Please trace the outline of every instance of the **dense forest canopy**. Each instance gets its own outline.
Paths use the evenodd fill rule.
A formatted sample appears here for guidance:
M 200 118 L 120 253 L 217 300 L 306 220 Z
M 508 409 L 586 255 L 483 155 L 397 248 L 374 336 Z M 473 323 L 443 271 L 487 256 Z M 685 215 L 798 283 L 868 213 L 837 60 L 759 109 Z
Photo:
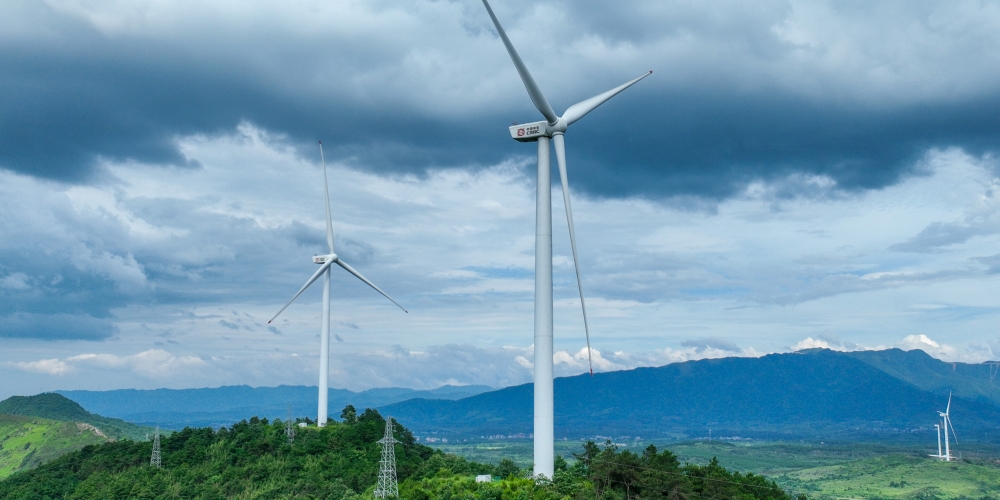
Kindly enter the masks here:
M 378 440 L 383 436 L 386 421 L 376 410 L 368 409 L 359 415 L 350 405 L 341 414 L 342 422 L 331 422 L 325 427 L 298 428 L 293 442 L 288 442 L 283 421 L 253 418 L 221 429 L 188 428 L 161 439 L 162 469 L 149 466 L 152 443 L 124 440 L 86 447 L 31 470 L 17 473 L 0 483 L 0 499 L 194 498 L 209 499 L 236 498 L 372 498 L 378 475 L 380 455 Z M 673 453 L 650 446 L 640 454 L 620 450 L 608 442 L 602 447 L 588 441 L 576 456 L 572 466 L 559 456 L 553 480 L 535 480 L 509 459 L 497 464 L 479 464 L 418 444 L 409 430 L 394 422 L 396 464 L 401 499 L 581 499 L 624 499 L 631 498 L 792 500 L 773 482 L 761 476 L 728 472 L 715 461 L 705 466 L 681 465 Z M 474 475 L 494 475 L 494 482 L 475 483 Z

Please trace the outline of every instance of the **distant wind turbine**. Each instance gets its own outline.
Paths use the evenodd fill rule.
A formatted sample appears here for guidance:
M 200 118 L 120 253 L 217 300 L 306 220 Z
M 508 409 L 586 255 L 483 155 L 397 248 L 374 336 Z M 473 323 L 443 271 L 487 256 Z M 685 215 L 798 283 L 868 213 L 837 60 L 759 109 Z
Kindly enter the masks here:
M 330 338 L 330 297 L 331 281 L 330 270 L 332 265 L 336 264 L 365 283 L 395 304 L 406 313 L 407 311 L 387 294 L 341 259 L 335 252 L 327 174 L 321 140 L 319 145 L 324 178 L 324 191 L 326 203 L 326 237 L 330 253 L 326 255 L 313 256 L 313 263 L 322 265 L 290 300 L 268 321 L 268 325 L 275 319 L 311 285 L 322 275 L 324 279 L 324 285 L 322 305 L 322 317 L 318 409 L 317 425 L 321 427 L 325 425 L 328 419 L 329 346 Z
M 937 439 L 938 453 L 935 455 L 929 455 L 937 458 L 943 458 L 942 452 L 941 429 L 941 424 L 935 424 L 936 431 L 937 435 Z
M 951 435 L 955 437 L 955 441 L 957 444 L 957 435 L 955 435 L 950 418 L 950 405 L 952 397 L 952 393 L 950 391 L 948 401 L 945 412 L 938 412 L 942 420 L 944 426 L 945 452 L 944 459 L 947 461 L 951 461 L 952 457 L 950 452 L 949 429 L 951 430 Z
M 593 368 L 588 325 L 578 259 L 566 165 L 564 135 L 568 127 L 611 98 L 649 75 L 651 71 L 613 89 L 570 106 L 561 117 L 557 115 L 525 66 L 487 1 L 482 1 L 517 70 L 531 100 L 546 120 L 510 127 L 511 137 L 520 142 L 538 142 L 538 154 L 536 210 L 534 359 L 534 474 L 552 478 L 554 470 L 553 340 L 551 177 L 550 154 L 550 140 L 554 145 L 560 176 L 578 288 L 580 294 L 587 345 L 588 361 L 593 375 Z

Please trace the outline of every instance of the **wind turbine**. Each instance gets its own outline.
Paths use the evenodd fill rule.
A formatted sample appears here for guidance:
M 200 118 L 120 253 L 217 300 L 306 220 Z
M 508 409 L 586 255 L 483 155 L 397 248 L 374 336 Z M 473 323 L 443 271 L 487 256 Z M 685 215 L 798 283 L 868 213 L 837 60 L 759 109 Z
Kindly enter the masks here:
M 611 98 L 649 75 L 651 71 L 608 91 L 572 105 L 561 116 L 557 115 L 527 69 L 502 27 L 487 0 L 482 1 L 517 70 L 531 100 L 546 120 L 520 125 L 516 124 L 509 129 L 513 139 L 522 142 L 538 142 L 536 212 L 534 344 L 534 474 L 552 478 L 554 470 L 553 338 L 551 173 L 550 158 L 550 141 L 554 146 L 561 182 L 568 227 L 583 315 L 591 376 L 593 372 L 588 325 L 578 259 L 566 166 L 564 135 L 568 127 Z
M 322 275 L 324 279 L 322 306 L 321 347 L 320 360 L 318 411 L 317 426 L 324 427 L 328 419 L 329 344 L 330 336 L 330 299 L 331 279 L 330 272 L 332 264 L 336 264 L 365 283 L 398 306 L 403 312 L 408 312 L 392 298 L 340 258 L 335 252 L 327 174 L 321 140 L 319 144 L 324 177 L 324 191 L 326 203 L 326 237 L 330 253 L 326 255 L 313 256 L 313 262 L 321 266 L 290 300 L 268 321 L 268 325 L 275 319 L 311 285 Z
M 937 458 L 944 458 L 944 455 L 941 454 L 941 424 L 934 424 L 934 429 L 937 430 L 938 436 L 938 455 L 928 455 L 926 456 Z
M 952 434 L 955 438 L 957 444 L 957 435 L 955 435 L 950 419 L 950 405 L 952 397 L 952 393 L 950 391 L 948 401 L 945 412 L 938 412 L 942 420 L 944 426 L 945 448 L 945 452 L 944 459 L 947 461 L 951 461 L 949 434 L 948 432 L 950 428 Z
M 937 439 L 938 451 L 937 455 L 929 455 L 938 458 L 943 458 L 942 452 L 941 433 L 941 424 L 935 424 L 937 435 Z

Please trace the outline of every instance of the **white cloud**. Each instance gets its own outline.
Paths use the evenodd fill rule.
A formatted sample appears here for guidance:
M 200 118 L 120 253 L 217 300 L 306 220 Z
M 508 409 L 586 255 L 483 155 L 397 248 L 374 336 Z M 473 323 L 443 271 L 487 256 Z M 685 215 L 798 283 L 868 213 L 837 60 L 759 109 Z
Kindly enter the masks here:
M 71 356 L 61 359 L 47 359 L 29 362 L 17 362 L 12 364 L 22 370 L 53 375 L 59 375 L 95 367 L 127 372 L 142 377 L 163 381 L 187 371 L 205 366 L 206 362 L 198 357 L 194 356 L 175 356 L 165 351 L 157 349 L 152 349 L 132 355 L 122 356 L 110 354 L 100 354 L 88 353 Z
M 3 288 L 11 290 L 23 291 L 31 288 L 29 283 L 30 277 L 24 273 L 16 272 L 0 278 L 0 288 Z
M 23 362 L 11 363 L 17 368 L 24 371 L 40 373 L 51 375 L 62 375 L 72 370 L 71 366 L 63 361 L 54 358 L 28 362 Z
M 814 339 L 811 337 L 802 340 L 795 344 L 791 348 L 792 351 L 797 351 L 816 348 L 839 350 L 844 350 L 842 346 L 832 346 L 826 341 L 818 339 Z
M 922 333 L 918 335 L 909 335 L 904 338 L 893 346 L 905 350 L 912 350 L 917 349 L 922 350 L 932 356 L 947 361 L 966 361 L 968 356 L 966 352 L 960 352 L 958 348 L 950 345 L 938 343 Z M 977 361 L 983 361 L 982 359 Z
M 590 349 L 590 358 L 588 361 L 588 348 L 584 347 L 577 352 L 572 354 L 566 351 L 555 351 L 553 357 L 555 365 L 563 364 L 578 370 L 589 370 L 590 362 L 593 362 L 594 371 L 612 371 L 626 369 L 629 367 L 611 361 L 603 357 L 599 351 L 595 349 Z

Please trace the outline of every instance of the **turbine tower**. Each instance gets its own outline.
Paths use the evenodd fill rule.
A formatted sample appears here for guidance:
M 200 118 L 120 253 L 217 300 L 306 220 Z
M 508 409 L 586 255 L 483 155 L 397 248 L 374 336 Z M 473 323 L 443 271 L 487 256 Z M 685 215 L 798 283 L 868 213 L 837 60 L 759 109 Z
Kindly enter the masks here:
M 938 412 L 942 420 L 944 428 L 945 448 L 945 453 L 944 457 L 945 461 L 951 461 L 952 457 L 950 451 L 949 430 L 950 428 L 952 434 L 955 438 L 957 444 L 957 435 L 955 435 L 950 418 L 950 406 L 952 395 L 950 391 L 948 401 L 945 412 Z
M 319 145 L 324 178 L 324 191 L 326 203 L 326 237 L 330 253 L 326 255 L 313 256 L 313 262 L 321 266 L 290 300 L 268 321 L 268 325 L 275 319 L 311 285 L 322 275 L 324 284 L 322 306 L 319 388 L 317 426 L 324 427 L 328 419 L 329 342 L 330 338 L 330 297 L 331 281 L 330 270 L 332 265 L 336 264 L 365 283 L 395 304 L 406 313 L 407 311 L 387 294 L 341 259 L 335 252 L 327 174 L 321 140 Z
M 394 444 L 400 442 L 394 439 L 393 432 L 393 422 L 391 417 L 387 417 L 384 437 L 377 442 L 381 444 L 382 449 L 378 482 L 376 489 L 374 493 L 375 498 L 383 499 L 398 497 L 398 492 L 397 479 L 395 465 Z
M 935 424 L 935 426 L 937 434 L 937 439 L 938 453 L 935 457 L 941 458 L 943 457 L 942 453 L 941 430 L 941 425 L 939 424 Z
M 649 75 L 651 71 L 613 89 L 570 106 L 561 117 L 557 115 L 527 69 L 502 27 L 487 0 L 482 1 L 517 70 L 531 100 L 546 120 L 509 127 L 512 138 L 521 142 L 538 142 L 538 155 L 536 209 L 534 339 L 534 474 L 552 478 L 554 469 L 553 347 L 552 228 L 550 142 L 554 147 L 561 180 L 563 197 L 585 329 L 589 366 L 592 375 L 593 369 L 587 319 L 578 259 L 566 166 L 564 134 L 569 126 L 606 101 Z

